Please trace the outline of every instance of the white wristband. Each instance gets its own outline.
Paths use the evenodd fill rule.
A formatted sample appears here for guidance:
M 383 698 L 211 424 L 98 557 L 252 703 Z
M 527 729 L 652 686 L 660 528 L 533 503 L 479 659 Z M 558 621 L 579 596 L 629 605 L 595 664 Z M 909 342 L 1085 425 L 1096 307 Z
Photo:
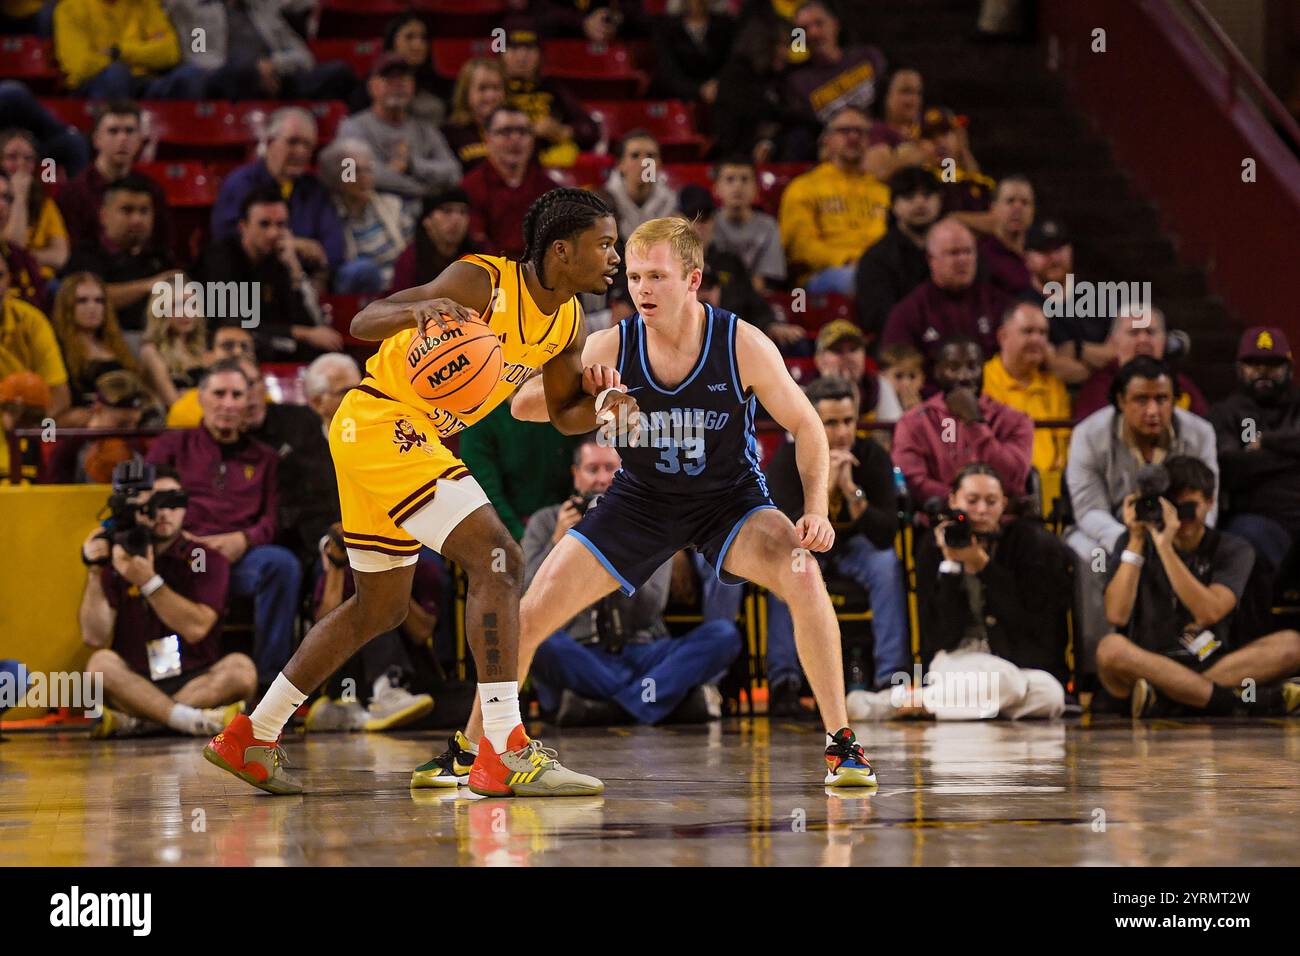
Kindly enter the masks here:
M 161 575 L 155 574 L 153 577 L 140 586 L 140 592 L 143 597 L 148 598 L 164 586 L 165 583 Z
M 939 574 L 964 574 L 964 565 L 958 561 L 944 559 L 939 566 Z
M 613 412 L 603 412 L 603 407 L 605 400 L 611 392 L 616 392 L 621 390 L 616 387 L 612 386 L 604 388 L 596 397 L 594 406 L 596 414 L 598 420 L 607 422 L 613 420 Z
M 1145 556 L 1129 550 L 1124 550 L 1121 555 L 1121 562 L 1133 565 L 1140 569 L 1145 563 Z

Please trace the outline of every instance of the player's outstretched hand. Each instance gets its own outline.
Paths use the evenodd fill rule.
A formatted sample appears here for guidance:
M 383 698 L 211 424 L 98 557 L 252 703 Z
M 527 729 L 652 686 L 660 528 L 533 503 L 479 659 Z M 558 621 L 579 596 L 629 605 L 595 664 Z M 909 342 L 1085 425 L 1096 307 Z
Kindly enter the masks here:
M 476 320 L 480 317 L 478 312 L 448 298 L 435 298 L 411 305 L 411 310 L 415 326 L 423 336 L 436 337 L 449 330 L 453 325 L 458 326 L 467 320 Z
M 829 520 L 824 516 L 812 514 L 804 514 L 795 525 L 796 532 L 799 537 L 800 546 L 814 552 L 827 552 L 833 546 L 835 538 L 835 532 Z

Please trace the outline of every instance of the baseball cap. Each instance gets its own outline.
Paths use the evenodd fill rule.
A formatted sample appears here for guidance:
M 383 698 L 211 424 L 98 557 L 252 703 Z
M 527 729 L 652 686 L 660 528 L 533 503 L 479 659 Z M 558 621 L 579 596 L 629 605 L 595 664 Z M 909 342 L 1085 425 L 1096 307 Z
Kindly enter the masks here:
M 921 125 L 921 138 L 928 139 L 946 133 L 958 127 L 960 124 L 956 115 L 952 110 L 946 107 L 933 106 L 926 109 L 923 113 Z
M 846 319 L 834 319 L 822 327 L 816 338 L 816 350 L 821 351 L 828 350 L 845 341 L 852 340 L 864 345 L 865 339 L 861 329 L 857 325 Z
M 0 404 L 21 404 L 32 407 L 48 408 L 50 401 L 50 390 L 45 381 L 35 372 L 25 370 L 12 373 L 0 380 Z
M 105 406 L 119 409 L 140 408 L 146 403 L 146 396 L 142 382 L 136 374 L 128 370 L 120 369 L 103 373 L 95 380 L 96 392 L 99 401 Z
M 717 208 L 710 190 L 698 184 L 688 184 L 681 189 L 678 195 L 678 210 L 688 219 L 693 220 L 697 217 L 710 218 Z
M 1238 361 L 1246 360 L 1255 361 L 1291 361 L 1291 354 L 1289 343 L 1283 330 L 1277 327 L 1255 326 L 1246 330 L 1240 341 L 1236 357 Z
M 505 24 L 507 45 L 528 46 L 538 46 L 540 42 L 537 24 L 533 18 L 525 14 L 509 17 Z
M 1038 252 L 1050 251 L 1072 243 L 1072 238 L 1067 228 L 1059 220 L 1051 219 L 1045 219 L 1034 222 L 1028 231 L 1025 242 L 1026 249 Z
M 372 76 L 387 76 L 400 72 L 413 75 L 415 70 L 402 56 L 394 52 L 386 52 L 375 61 L 370 74 Z

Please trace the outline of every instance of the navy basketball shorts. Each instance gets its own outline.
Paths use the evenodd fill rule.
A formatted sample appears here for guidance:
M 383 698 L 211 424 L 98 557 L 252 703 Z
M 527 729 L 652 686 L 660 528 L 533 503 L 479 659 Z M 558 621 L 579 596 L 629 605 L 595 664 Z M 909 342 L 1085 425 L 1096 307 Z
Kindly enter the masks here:
M 731 585 L 742 580 L 721 570 L 727 554 L 745 520 L 756 511 L 777 507 L 754 480 L 719 493 L 678 497 L 645 491 L 631 483 L 621 471 L 610 487 L 567 534 L 582 542 L 620 584 L 623 593 L 630 595 L 678 551 L 693 545 L 711 566 L 719 580 Z

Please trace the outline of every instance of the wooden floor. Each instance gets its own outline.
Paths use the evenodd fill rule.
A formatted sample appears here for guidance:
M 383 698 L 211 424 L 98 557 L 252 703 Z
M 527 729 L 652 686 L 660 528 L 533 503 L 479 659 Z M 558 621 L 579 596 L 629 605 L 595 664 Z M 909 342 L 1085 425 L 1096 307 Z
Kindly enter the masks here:
M 100 742 L 79 734 L 10 734 L 0 746 L 0 864 L 71 865 L 671 865 L 864 865 L 1115 864 L 1254 865 L 1292 862 L 1300 808 L 1300 721 L 1101 723 L 892 724 L 862 729 L 882 784 L 875 794 L 827 791 L 820 783 L 821 734 L 808 725 L 735 718 L 707 727 L 535 732 L 571 766 L 603 777 L 607 794 L 592 799 L 498 800 L 408 790 L 409 773 L 435 746 L 429 736 L 323 735 L 290 741 L 289 756 L 310 790 L 305 796 L 272 798 L 220 773 L 201 759 L 199 741 L 174 737 Z

